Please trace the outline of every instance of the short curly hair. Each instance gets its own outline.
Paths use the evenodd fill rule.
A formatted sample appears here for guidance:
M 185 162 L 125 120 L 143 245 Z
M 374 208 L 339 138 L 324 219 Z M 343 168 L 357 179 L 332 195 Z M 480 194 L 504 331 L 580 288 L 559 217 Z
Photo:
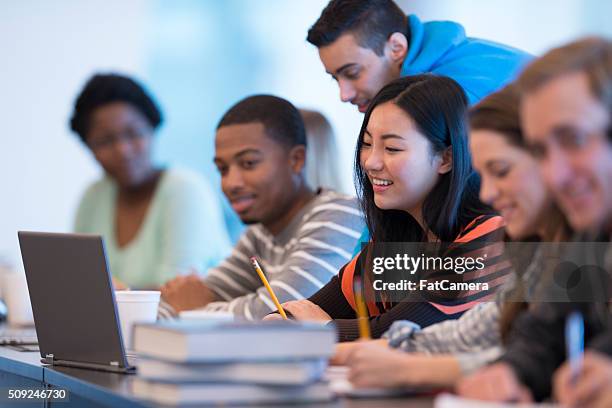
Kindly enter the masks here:
M 87 134 L 89 130 L 91 115 L 95 109 L 107 104 L 118 102 L 124 102 L 131 105 L 142 113 L 154 130 L 162 123 L 163 119 L 162 114 L 157 104 L 142 85 L 133 79 L 129 77 L 114 73 L 108 74 L 97 74 L 90 78 L 76 100 L 72 116 L 70 120 L 70 127 L 85 143 Z
M 296 107 L 285 99 L 271 95 L 254 95 L 243 99 L 231 107 L 222 117 L 217 126 L 217 130 L 222 127 L 226 126 L 251 123 L 259 123 L 263 124 L 266 134 L 285 146 L 290 147 L 298 145 L 307 145 L 305 128 L 303 119 Z

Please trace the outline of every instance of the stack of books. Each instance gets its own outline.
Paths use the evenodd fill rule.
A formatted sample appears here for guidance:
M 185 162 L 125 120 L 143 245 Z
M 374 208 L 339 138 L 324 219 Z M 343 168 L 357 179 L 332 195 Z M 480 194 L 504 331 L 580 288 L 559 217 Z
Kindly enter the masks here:
M 215 404 L 255 404 L 329 401 L 333 396 L 331 390 L 322 379 L 328 360 L 333 352 L 336 335 L 334 329 L 327 326 L 304 323 L 280 322 L 240 323 L 235 322 L 189 321 L 167 321 L 154 324 L 137 324 L 134 329 L 133 346 L 138 355 L 138 374 L 133 383 L 133 392 L 138 397 L 164 405 Z

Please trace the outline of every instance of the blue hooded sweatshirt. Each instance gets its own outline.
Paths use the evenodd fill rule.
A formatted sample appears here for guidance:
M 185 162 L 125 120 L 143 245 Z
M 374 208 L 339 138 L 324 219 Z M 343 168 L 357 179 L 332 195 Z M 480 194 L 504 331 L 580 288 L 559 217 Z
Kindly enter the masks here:
M 410 44 L 407 55 L 402 66 L 401 76 L 414 75 L 428 73 L 447 76 L 458 82 L 464 90 L 471 106 L 515 79 L 525 65 L 532 59 L 531 55 L 515 48 L 489 41 L 467 37 L 463 26 L 457 23 L 448 21 L 435 21 L 423 23 L 414 15 L 409 15 Z M 367 243 L 370 239 L 367 227 L 363 232 L 358 244 L 354 251 L 354 256 L 362 250 L 362 243 Z
M 467 95 L 471 105 L 515 79 L 522 69 L 532 56 L 520 50 L 507 46 L 489 41 L 467 37 L 463 26 L 457 23 L 448 21 L 435 21 L 423 23 L 414 15 L 409 15 L 410 42 L 408 52 L 403 64 L 401 72 L 402 76 L 430 73 L 451 77 L 462 86 Z

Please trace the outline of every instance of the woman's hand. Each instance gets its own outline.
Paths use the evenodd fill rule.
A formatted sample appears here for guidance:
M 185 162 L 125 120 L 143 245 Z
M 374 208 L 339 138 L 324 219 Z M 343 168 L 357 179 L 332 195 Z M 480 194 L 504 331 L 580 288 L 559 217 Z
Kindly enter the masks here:
M 370 341 L 365 342 L 354 342 L 346 359 L 346 364 L 349 368 L 349 380 L 355 387 L 372 388 L 395 388 L 410 385 L 410 377 L 415 368 L 410 366 L 410 359 L 408 354 L 398 350 L 390 348 L 380 342 Z
M 587 351 L 584 355 L 584 359 L 582 369 L 578 378 L 574 382 L 569 362 L 564 363 L 556 372 L 553 378 L 553 391 L 555 396 L 564 406 L 573 407 L 608 407 L 612 406 L 612 358 L 593 351 Z
M 262 318 L 263 321 L 272 321 L 285 320 L 280 313 L 270 313 Z
M 484 368 L 471 375 L 460 380 L 456 388 L 457 393 L 466 398 L 491 401 L 529 403 L 533 401 L 530 391 L 522 384 L 518 380 L 512 368 L 507 363 L 497 363 Z
M 295 320 L 311 321 L 327 323 L 333 319 L 317 305 L 310 301 L 303 299 L 305 300 L 290 301 L 283 304 L 282 305 L 284 309 L 290 312 Z
M 356 387 L 383 388 L 416 387 L 445 388 L 452 387 L 460 377 L 461 371 L 457 359 L 451 355 L 429 355 L 405 352 L 384 346 L 384 343 L 373 341 L 357 344 L 347 358 L 346 365 L 350 368 L 349 379 Z
M 365 345 L 372 344 L 376 345 L 380 347 L 388 347 L 388 343 L 386 339 L 378 339 L 376 340 L 359 340 L 351 342 L 347 342 L 337 343 L 335 347 L 334 354 L 329 361 L 331 365 L 347 365 L 348 360 L 350 355 L 356 350 L 360 347 Z

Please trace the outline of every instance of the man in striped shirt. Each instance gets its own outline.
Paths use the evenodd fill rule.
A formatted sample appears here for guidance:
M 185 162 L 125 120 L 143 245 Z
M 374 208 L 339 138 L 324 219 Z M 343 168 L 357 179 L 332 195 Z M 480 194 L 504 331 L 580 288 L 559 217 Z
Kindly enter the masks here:
M 226 311 L 250 320 L 260 318 L 276 309 L 268 294 L 251 265 L 249 258 L 256 255 L 272 287 L 281 302 L 306 298 L 315 293 L 348 261 L 364 226 L 363 220 L 355 199 L 329 190 L 321 189 L 314 191 L 307 185 L 303 172 L 306 156 L 306 137 L 303 122 L 297 109 L 285 99 L 267 95 L 258 95 L 244 99 L 232 107 L 223 117 L 218 125 L 215 144 L 215 164 L 220 172 L 223 192 L 242 221 L 249 226 L 228 258 L 202 278 L 196 274 L 176 278 L 162 287 L 162 299 L 177 312 L 184 310 Z

